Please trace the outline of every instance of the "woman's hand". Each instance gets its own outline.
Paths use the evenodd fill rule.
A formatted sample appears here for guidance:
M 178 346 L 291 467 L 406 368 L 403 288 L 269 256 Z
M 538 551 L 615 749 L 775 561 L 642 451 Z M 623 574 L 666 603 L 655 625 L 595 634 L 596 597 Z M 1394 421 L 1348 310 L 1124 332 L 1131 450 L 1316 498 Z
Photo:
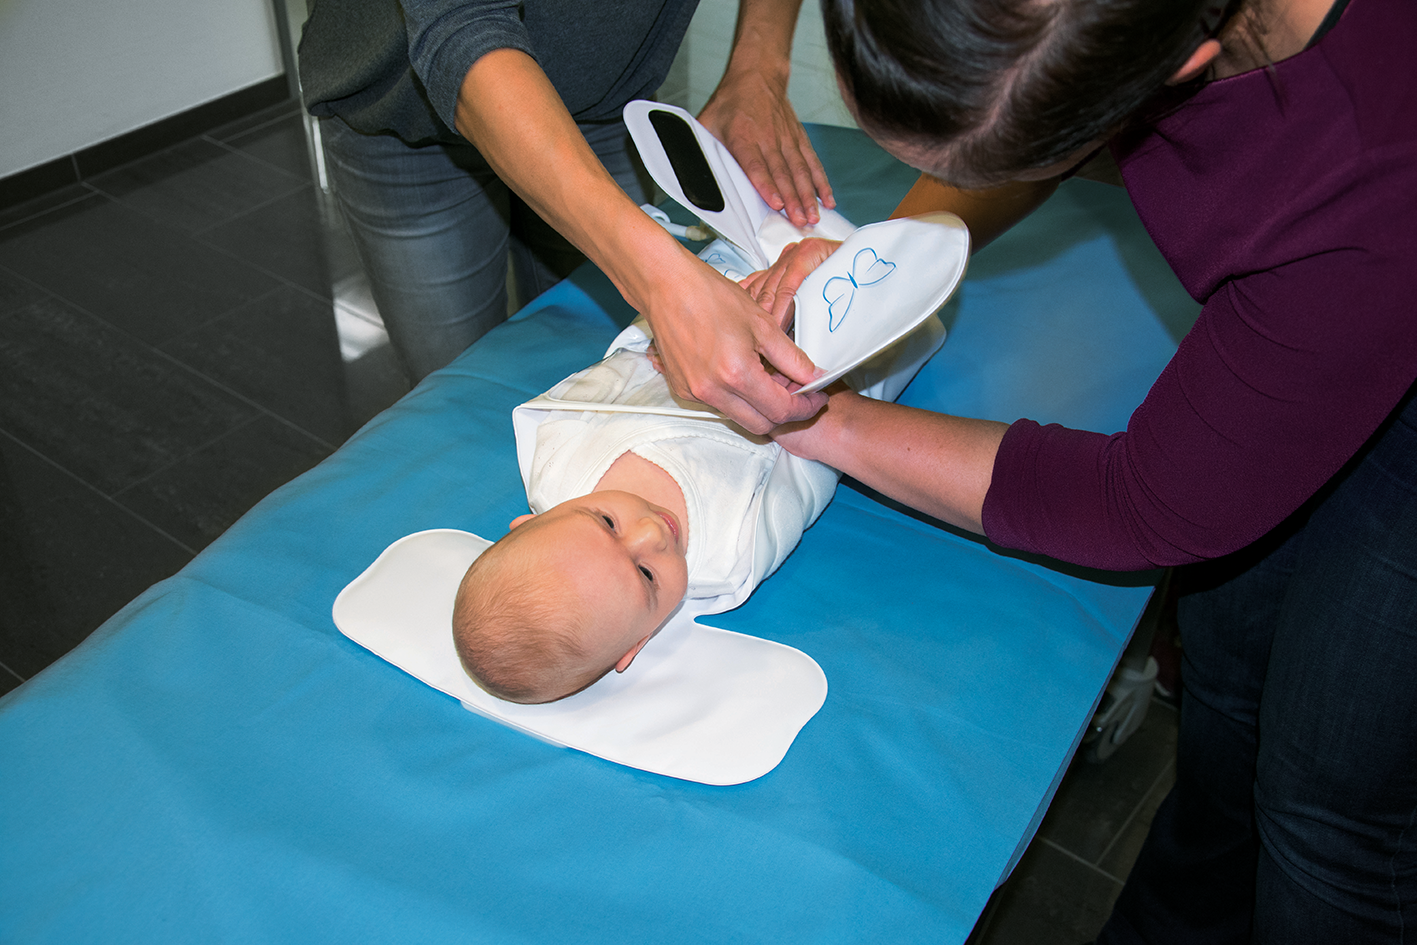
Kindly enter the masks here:
M 794 225 L 803 226 L 819 222 L 818 197 L 827 208 L 836 206 L 826 174 L 788 98 L 787 89 L 793 35 L 801 0 L 740 0 L 734 44 L 722 79 L 698 117 L 700 122 L 729 149 L 763 199 L 774 209 L 783 210 Z
M 770 316 L 784 332 L 791 323 L 795 293 L 807 276 L 831 255 L 841 243 L 836 241 L 812 237 L 786 247 L 773 265 L 750 276 L 741 283 L 751 296 Z
M 738 286 L 681 248 L 682 258 L 675 262 L 673 276 L 661 268 L 661 278 L 647 289 L 639 308 L 654 329 L 656 363 L 678 395 L 710 405 L 752 433 L 763 434 L 781 424 L 810 418 L 826 403 L 826 394 L 793 394 L 795 388 L 811 382 L 819 373 L 808 357 L 791 341 L 771 315 Z
M 883 494 L 948 523 L 983 534 L 982 509 L 992 478 L 993 467 L 1007 424 L 962 418 L 863 397 L 849 390 L 834 386 L 825 409 L 806 423 L 791 423 L 773 429 L 770 435 L 788 451 L 803 458 L 824 462 Z
M 697 119 L 729 149 L 763 199 L 775 210 L 783 210 L 794 226 L 805 226 L 819 222 L 818 197 L 827 208 L 836 206 L 826 174 L 783 89 L 777 89 L 756 73 L 733 81 L 726 75 Z
M 826 407 L 810 419 L 783 424 L 768 432 L 772 439 L 794 455 L 804 459 L 826 462 L 828 457 L 834 455 L 835 451 L 832 445 L 832 438 L 840 429 L 840 422 L 849 415 L 851 404 L 846 402 L 857 395 L 840 380 L 827 387 L 823 392 L 829 396 Z
M 654 331 L 659 361 L 675 393 L 710 405 L 752 432 L 762 434 L 778 424 L 811 416 L 824 404 L 825 396 L 792 394 L 774 381 L 764 363 L 802 385 L 816 377 L 816 368 L 748 294 L 693 255 L 631 201 L 599 162 L 535 60 L 517 50 L 501 49 L 483 56 L 467 74 L 459 104 L 458 129 L 475 145 L 506 183 L 546 220 L 600 267 L 630 305 L 647 317 Z

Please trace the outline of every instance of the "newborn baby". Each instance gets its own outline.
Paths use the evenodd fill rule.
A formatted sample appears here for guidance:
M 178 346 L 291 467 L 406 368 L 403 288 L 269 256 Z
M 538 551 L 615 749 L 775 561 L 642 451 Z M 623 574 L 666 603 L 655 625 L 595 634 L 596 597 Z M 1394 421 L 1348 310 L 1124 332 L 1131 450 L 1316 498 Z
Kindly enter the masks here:
M 619 455 L 589 493 L 563 501 L 540 514 L 523 515 L 512 521 L 510 533 L 481 555 L 467 572 L 455 602 L 454 635 L 464 667 L 481 686 L 500 698 L 517 702 L 550 702 L 585 688 L 613 668 L 622 672 L 684 599 L 690 585 L 690 518 L 682 489 L 665 469 L 631 451 Z
M 830 501 L 840 475 L 828 466 L 794 457 L 768 438 L 751 435 L 701 406 L 678 402 L 648 358 L 649 326 L 637 321 L 616 338 L 606 359 L 574 375 L 514 412 L 518 453 L 532 513 L 513 520 L 508 534 L 477 558 L 463 578 L 454 604 L 453 633 L 463 667 L 483 689 L 509 702 L 550 702 L 583 690 L 612 669 L 622 672 L 681 605 L 693 616 L 724 611 L 742 603 L 761 580 L 777 568 Z M 856 388 L 893 399 L 943 341 L 944 327 L 932 316 L 921 329 L 846 379 Z

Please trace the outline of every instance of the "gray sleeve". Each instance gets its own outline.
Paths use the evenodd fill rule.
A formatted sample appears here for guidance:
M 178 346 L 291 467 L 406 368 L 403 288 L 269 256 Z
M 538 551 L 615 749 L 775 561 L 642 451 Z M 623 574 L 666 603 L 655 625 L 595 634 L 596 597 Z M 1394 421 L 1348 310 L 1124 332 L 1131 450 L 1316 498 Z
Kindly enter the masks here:
M 485 54 L 499 48 L 518 49 L 535 58 L 529 34 L 519 15 L 519 0 L 399 0 L 405 17 L 409 48 L 409 60 L 439 118 L 451 129 L 455 127 L 456 104 L 462 81 L 473 64 Z

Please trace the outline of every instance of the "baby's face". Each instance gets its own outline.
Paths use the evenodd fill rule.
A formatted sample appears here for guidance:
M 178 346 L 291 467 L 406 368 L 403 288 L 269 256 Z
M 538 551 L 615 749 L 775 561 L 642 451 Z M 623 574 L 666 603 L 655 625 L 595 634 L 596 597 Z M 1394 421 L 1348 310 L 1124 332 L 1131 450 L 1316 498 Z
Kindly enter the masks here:
M 527 533 L 517 535 L 518 553 L 537 557 L 537 566 L 558 573 L 591 612 L 585 644 L 602 666 L 613 665 L 621 672 L 682 600 L 687 590 L 686 536 L 684 525 L 669 511 L 626 491 L 599 491 L 563 502 L 538 516 L 523 516 L 512 523 L 514 528 L 527 528 Z

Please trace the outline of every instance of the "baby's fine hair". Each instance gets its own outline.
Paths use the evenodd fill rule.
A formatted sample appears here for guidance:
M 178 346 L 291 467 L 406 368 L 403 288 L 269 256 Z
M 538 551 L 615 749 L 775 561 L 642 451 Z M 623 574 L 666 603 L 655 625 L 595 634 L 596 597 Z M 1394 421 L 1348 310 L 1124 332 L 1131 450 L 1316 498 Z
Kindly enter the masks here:
M 528 704 L 554 701 L 584 688 L 604 673 L 584 670 L 586 655 L 579 644 L 575 601 L 560 589 L 554 575 L 523 566 L 515 554 L 507 554 L 509 536 L 485 551 L 471 566 L 460 584 L 454 606 L 453 631 L 457 652 L 466 671 L 488 692 L 507 701 Z

